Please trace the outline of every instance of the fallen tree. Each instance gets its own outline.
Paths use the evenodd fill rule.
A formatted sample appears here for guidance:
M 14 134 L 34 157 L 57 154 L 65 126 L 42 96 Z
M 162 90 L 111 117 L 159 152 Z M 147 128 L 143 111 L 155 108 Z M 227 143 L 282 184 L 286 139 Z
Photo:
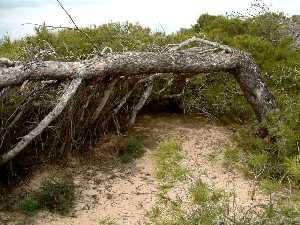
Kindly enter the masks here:
M 231 73 L 236 80 L 259 120 L 265 117 L 267 113 L 277 109 L 274 97 L 268 90 L 261 76 L 260 70 L 251 56 L 244 52 L 222 45 L 197 38 L 192 38 L 180 44 L 166 47 L 166 51 L 157 53 L 153 52 L 129 52 L 121 54 L 103 54 L 88 60 L 73 62 L 43 61 L 25 62 L 12 62 L 7 59 L 0 59 L 0 87 L 4 92 L 7 88 L 21 85 L 27 81 L 43 81 L 50 80 L 65 81 L 72 80 L 69 87 L 65 89 L 63 96 L 58 101 L 54 109 L 30 132 L 26 135 L 10 149 L 1 151 L 0 165 L 4 164 L 15 157 L 27 147 L 33 139 L 43 132 L 55 118 L 61 114 L 76 92 L 82 95 L 82 103 L 78 104 L 78 112 L 71 112 L 77 117 L 73 120 L 79 128 L 67 136 L 71 141 L 75 138 L 85 143 L 87 134 L 93 129 L 98 130 L 100 120 L 102 128 L 112 120 L 119 133 L 120 125 L 116 118 L 123 107 L 123 126 L 127 127 L 134 124 L 137 113 L 144 107 L 153 90 L 153 80 L 171 74 L 176 77 L 182 82 L 187 78 L 198 74 L 222 71 Z M 62 124 L 59 130 L 59 135 L 69 128 Z M 173 82 L 173 78 L 167 78 L 167 85 Z M 65 148 L 65 143 L 62 143 L 61 148 Z M 163 89 L 158 94 L 163 94 Z M 195 47 L 186 48 L 192 45 Z M 181 93 L 182 89 L 177 91 Z M 127 102 L 127 108 L 124 107 Z

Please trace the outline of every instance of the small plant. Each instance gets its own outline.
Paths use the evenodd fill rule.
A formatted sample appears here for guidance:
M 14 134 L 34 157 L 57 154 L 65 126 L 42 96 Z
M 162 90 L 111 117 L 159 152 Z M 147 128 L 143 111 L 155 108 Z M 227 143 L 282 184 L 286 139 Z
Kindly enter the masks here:
M 144 152 L 143 138 L 139 136 L 131 136 L 133 137 L 129 137 L 126 143 L 126 145 L 124 149 L 120 151 L 119 155 L 120 157 L 121 162 L 126 163 L 133 161 L 135 159 L 142 157 L 145 151 Z
M 55 177 L 47 179 L 42 183 L 42 184 L 38 191 L 37 196 L 39 202 L 42 207 L 48 209 L 49 211 L 62 213 L 63 214 L 68 212 L 72 206 L 74 201 L 74 186 L 73 181 L 69 179 L 64 177 Z
M 170 140 L 166 140 L 160 143 L 158 149 L 158 150 L 155 155 L 155 159 L 157 164 L 156 174 L 158 178 L 159 179 L 166 183 L 174 183 L 175 181 L 184 179 L 187 173 L 187 170 L 181 167 L 180 162 L 182 161 L 183 157 L 182 153 L 181 152 L 181 147 L 175 140 L 171 139 Z
M 238 148 L 234 148 L 230 147 L 231 148 L 227 148 L 224 154 L 224 165 L 227 167 L 231 167 L 233 166 L 240 161 L 240 154 L 241 154 L 239 149 Z
M 244 152 L 243 157 L 245 160 L 245 164 L 250 173 L 254 175 L 256 178 L 263 179 L 269 178 L 286 181 L 289 180 L 296 185 L 300 182 L 300 168 L 299 147 L 300 134 L 298 130 L 299 125 L 295 125 L 294 122 L 290 121 L 281 113 L 269 113 L 266 118 L 258 125 L 250 126 L 246 129 L 241 130 L 236 138 L 238 146 Z M 292 120 L 297 124 L 297 119 Z
M 29 215 L 32 215 L 40 210 L 41 208 L 40 202 L 38 200 L 34 195 L 30 194 L 26 194 L 24 198 L 19 202 L 18 207 L 21 210 L 25 213 Z
M 109 218 L 105 218 L 101 220 L 100 219 L 99 225 L 117 225 L 117 223 L 115 223 L 113 219 Z
M 206 184 L 199 180 L 192 189 L 191 192 L 192 198 L 194 203 L 199 204 L 201 204 L 207 202 L 209 199 L 209 190 Z
M 63 214 L 67 213 L 73 205 L 74 197 L 74 186 L 73 182 L 69 178 L 63 177 L 52 177 L 44 180 L 41 185 L 37 191 L 31 193 L 27 193 L 19 202 L 17 207 L 25 213 L 29 215 L 32 215 L 42 209 L 46 209 L 52 212 L 57 212 Z
M 300 155 L 298 155 L 290 159 L 286 159 L 286 161 L 285 165 L 287 169 L 289 175 L 296 183 L 300 183 Z
M 223 199 L 224 195 L 225 194 L 220 191 L 214 190 L 210 190 L 208 186 L 200 180 L 197 181 L 197 182 L 192 188 L 190 192 L 191 192 L 192 199 L 194 203 L 200 205 L 204 203 L 211 202 L 217 202 Z

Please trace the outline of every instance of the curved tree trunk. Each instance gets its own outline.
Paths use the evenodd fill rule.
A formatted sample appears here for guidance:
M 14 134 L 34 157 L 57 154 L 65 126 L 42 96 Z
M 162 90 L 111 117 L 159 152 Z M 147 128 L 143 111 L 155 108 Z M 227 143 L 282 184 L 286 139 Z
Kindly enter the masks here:
M 274 97 L 268 90 L 264 82 L 261 77 L 261 72 L 252 57 L 248 54 L 235 49 L 212 42 L 196 38 L 192 38 L 165 52 L 160 53 L 148 52 L 131 52 L 120 54 L 108 54 L 102 57 L 98 57 L 88 60 L 73 62 L 43 61 L 26 63 L 18 62 L 12 62 L 6 59 L 0 58 L 0 88 L 5 88 L 10 86 L 19 85 L 28 80 L 36 81 L 43 80 L 59 80 L 76 79 L 76 85 L 62 97 L 60 102 L 58 102 L 56 108 L 43 120 L 39 126 L 23 138 L 15 147 L 0 158 L 0 164 L 6 162 L 14 157 L 25 148 L 25 146 L 45 129 L 63 110 L 67 102 L 76 91 L 82 80 L 98 77 L 103 77 L 97 82 L 102 82 L 108 78 L 113 81 L 108 87 L 100 104 L 92 116 L 94 121 L 97 120 L 114 88 L 117 81 L 121 79 L 126 80 L 132 77 L 137 81 L 135 87 L 127 92 L 110 115 L 114 116 L 126 102 L 133 90 L 139 83 L 154 79 L 166 73 L 172 73 L 176 76 L 174 80 L 178 80 L 181 85 L 187 76 L 192 76 L 201 73 L 205 73 L 221 71 L 232 73 L 259 120 L 263 119 L 268 113 L 277 109 Z M 137 112 L 142 108 L 152 91 L 152 82 L 142 95 L 138 104 L 133 109 L 129 123 L 130 125 L 134 123 Z M 201 46 L 181 50 L 183 48 L 196 43 Z

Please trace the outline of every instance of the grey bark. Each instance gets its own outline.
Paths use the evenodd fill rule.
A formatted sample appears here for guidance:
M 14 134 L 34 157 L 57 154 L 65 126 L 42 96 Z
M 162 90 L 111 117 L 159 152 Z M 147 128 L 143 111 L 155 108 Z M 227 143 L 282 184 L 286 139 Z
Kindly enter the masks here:
M 114 79 L 109 85 L 107 89 L 104 92 L 103 98 L 102 98 L 100 103 L 98 107 L 96 109 L 92 117 L 91 121 L 92 121 L 91 123 L 93 124 L 98 119 L 101 112 L 105 106 L 109 98 L 113 92 L 113 88 L 114 88 L 116 84 L 119 79 Z
M 49 124 L 59 116 L 67 105 L 67 104 L 72 97 L 76 92 L 82 81 L 82 80 L 83 79 L 80 78 L 73 80 L 70 84 L 65 90 L 64 94 L 62 96 L 59 100 L 58 103 L 54 109 L 38 124 L 38 126 L 25 136 L 17 143 L 15 147 L 0 157 L 0 165 L 1 165 L 7 162 L 16 156 L 25 149 L 25 147 L 29 145 L 34 138 L 41 134 L 43 130 L 47 128 Z
M 104 57 L 95 58 L 91 60 L 80 61 L 76 62 L 61 62 L 51 61 L 24 63 L 17 62 L 15 66 L 5 67 L 0 67 L 0 88 L 12 85 L 18 85 L 22 83 L 26 80 L 53 80 L 81 78 L 86 79 L 102 76 L 108 76 L 117 77 L 122 76 L 149 75 L 157 73 L 166 73 L 183 74 L 193 74 L 206 73 L 216 71 L 226 71 L 232 73 L 241 87 L 247 100 L 251 105 L 259 120 L 261 119 L 269 112 L 277 109 L 274 97 L 270 93 L 261 77 L 261 73 L 251 56 L 246 53 L 240 51 L 220 44 L 197 38 L 192 38 L 169 51 L 161 53 L 145 52 L 131 52 L 120 54 L 108 54 Z M 180 49 L 194 43 L 202 45 L 201 47 L 196 47 L 188 49 Z
M 135 122 L 137 114 L 144 105 L 151 94 L 153 86 L 153 79 L 160 76 L 164 73 L 172 73 L 176 76 L 182 76 L 219 71 L 231 72 L 239 84 L 247 100 L 260 120 L 268 113 L 277 109 L 274 97 L 268 90 L 261 77 L 261 72 L 252 57 L 246 53 L 220 44 L 197 38 L 192 38 L 174 47 L 174 46 L 166 52 L 161 53 L 145 52 L 131 52 L 120 54 L 108 54 L 104 57 L 100 57 L 89 60 L 74 62 L 40 61 L 27 63 L 13 62 L 4 58 L 0 58 L 0 89 L 15 85 L 20 85 L 24 82 L 30 80 L 34 81 L 43 80 L 62 80 L 71 79 L 73 80 L 63 95 L 59 100 L 55 108 L 43 119 L 37 127 L 19 141 L 15 147 L 0 157 L 0 166 L 16 156 L 56 118 L 62 113 L 68 102 L 76 92 L 83 79 L 88 79 L 103 76 L 110 76 L 113 80 L 105 92 L 97 109 L 92 117 L 95 121 L 105 106 L 109 97 L 113 92 L 114 87 L 118 79 L 122 76 L 138 76 L 142 74 L 144 78 L 138 80 L 133 89 L 128 92 L 121 100 L 116 108 L 111 112 L 114 117 L 130 96 L 137 85 L 148 80 L 149 83 L 146 89 L 133 109 L 129 121 L 129 127 Z M 197 44 L 201 46 L 187 49 L 182 49 L 192 44 Z
M 129 127 L 133 125 L 135 123 L 136 119 L 136 117 L 138 113 L 143 107 L 150 96 L 152 92 L 153 86 L 153 81 L 150 81 L 150 82 L 147 87 L 145 91 L 141 97 L 140 98 L 137 104 L 135 105 L 133 110 L 132 111 L 130 119 L 128 125 Z
M 105 75 L 118 76 L 126 75 L 131 76 L 143 74 L 168 73 L 188 73 L 197 74 L 202 72 L 221 71 L 227 71 L 236 67 L 239 58 L 239 54 L 230 54 L 223 52 L 215 52 L 207 54 L 201 54 L 201 48 L 195 49 L 189 50 L 183 50 L 163 53 L 141 52 L 132 52 L 121 54 L 109 54 L 105 57 L 97 58 L 90 60 L 71 62 L 44 61 L 25 63 L 14 67 L 4 68 L 0 68 L 0 88 L 12 85 L 18 85 L 22 83 L 26 80 L 58 80 L 80 78 L 86 79 Z

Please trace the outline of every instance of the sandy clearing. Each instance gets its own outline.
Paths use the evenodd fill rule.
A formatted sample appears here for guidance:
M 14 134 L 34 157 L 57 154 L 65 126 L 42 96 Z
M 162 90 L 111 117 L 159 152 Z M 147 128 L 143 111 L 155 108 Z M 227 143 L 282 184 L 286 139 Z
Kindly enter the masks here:
M 63 171 L 73 175 L 76 188 L 76 197 L 75 206 L 70 215 L 66 216 L 61 216 L 47 212 L 42 212 L 33 217 L 28 218 L 18 214 L 13 214 L 14 218 L 6 214 L 8 224 L 64 225 L 99 225 L 100 221 L 106 218 L 110 218 L 117 224 L 143 224 L 147 219 L 147 212 L 156 204 L 159 185 L 155 177 L 155 165 L 152 154 L 160 140 L 170 137 L 174 137 L 181 141 L 185 158 L 181 164 L 190 171 L 187 181 L 177 183 L 168 193 L 169 197 L 175 199 L 180 198 L 186 202 L 190 201 L 188 194 L 191 185 L 199 179 L 213 187 L 235 193 L 235 208 L 248 208 L 265 200 L 265 197 L 258 192 L 252 192 L 257 189 L 255 182 L 247 180 L 237 171 L 230 171 L 222 166 L 222 155 L 227 145 L 232 145 L 231 139 L 232 131 L 227 128 L 213 124 L 200 116 L 187 116 L 175 114 L 161 114 L 157 115 L 142 115 L 128 135 L 144 135 L 146 154 L 141 158 L 127 165 L 121 165 L 117 163 L 105 164 L 103 151 L 111 151 L 113 156 L 115 150 L 111 150 L 115 145 L 113 140 L 118 139 L 113 136 L 95 146 L 93 151 L 97 155 L 89 162 L 80 162 L 72 158 L 65 168 L 49 168 L 36 172 L 30 182 L 23 186 L 23 190 L 30 190 L 38 186 L 43 177 Z M 212 154 L 218 156 L 213 160 L 209 159 Z

